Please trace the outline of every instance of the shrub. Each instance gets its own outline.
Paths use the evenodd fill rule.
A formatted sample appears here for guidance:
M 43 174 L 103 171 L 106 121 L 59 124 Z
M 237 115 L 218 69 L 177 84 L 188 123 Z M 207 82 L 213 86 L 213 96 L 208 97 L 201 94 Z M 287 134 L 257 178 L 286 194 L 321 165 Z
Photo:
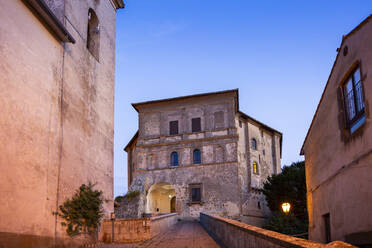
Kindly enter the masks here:
M 92 234 L 96 231 L 100 223 L 101 218 L 103 217 L 102 202 L 102 191 L 93 190 L 94 184 L 89 183 L 88 185 L 82 184 L 76 192 L 71 199 L 67 199 L 63 204 L 59 206 L 59 210 L 56 212 L 54 214 L 64 219 L 61 226 L 66 226 L 66 231 L 69 236 L 73 236 L 84 233 Z

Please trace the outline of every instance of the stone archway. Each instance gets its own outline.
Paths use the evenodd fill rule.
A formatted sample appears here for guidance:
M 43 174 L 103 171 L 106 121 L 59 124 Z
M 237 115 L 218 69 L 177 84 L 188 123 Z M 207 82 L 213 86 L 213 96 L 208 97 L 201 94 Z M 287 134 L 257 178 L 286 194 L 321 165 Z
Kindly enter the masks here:
M 174 213 L 175 211 L 175 196 L 176 196 L 174 188 L 170 184 L 166 183 L 157 183 L 152 185 L 148 191 L 146 198 L 146 214 L 153 214 L 171 213 L 173 209 L 172 208 L 172 200 L 174 197 Z

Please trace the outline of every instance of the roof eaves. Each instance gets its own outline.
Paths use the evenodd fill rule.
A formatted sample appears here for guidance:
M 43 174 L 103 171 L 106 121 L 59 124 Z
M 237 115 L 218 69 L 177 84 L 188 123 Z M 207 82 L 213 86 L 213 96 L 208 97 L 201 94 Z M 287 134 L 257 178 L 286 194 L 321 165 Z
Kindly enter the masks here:
M 266 129 L 267 129 L 280 135 L 281 136 L 282 136 L 282 132 L 279 131 L 273 128 L 272 128 L 265 124 L 250 116 L 239 110 L 238 113 L 242 115 L 244 117 L 242 118 L 250 119 L 255 122 L 257 123 Z
M 115 6 L 116 9 L 125 8 L 125 2 L 124 4 L 123 0 L 113 0 L 113 2 Z
M 139 132 L 137 129 L 137 132 L 135 134 L 128 143 L 123 150 L 127 152 L 127 150 L 138 137 Z
M 306 142 L 309 135 L 311 129 L 313 125 L 315 118 L 316 117 L 319 110 L 320 105 L 323 100 L 325 92 L 326 91 L 329 84 L 330 79 L 334 70 L 335 66 L 339 56 L 340 52 L 338 52 L 332 67 L 331 71 L 327 80 L 327 82 L 320 99 L 313 117 L 309 128 L 306 135 L 300 151 L 300 155 L 304 155 L 304 146 Z M 341 48 L 343 44 L 345 39 L 343 39 L 340 46 Z
M 187 99 L 190 98 L 197 97 L 201 97 L 205 96 L 221 94 L 232 93 L 236 93 L 238 98 L 238 89 L 234 89 L 230 90 L 220 91 L 205 93 L 198 94 L 183 96 L 171 98 L 168 98 L 156 100 L 152 100 L 143 102 L 133 103 L 131 104 L 136 111 L 138 112 L 138 106 L 143 105 L 159 103 L 170 101 Z M 238 108 L 238 104 L 237 102 L 237 106 Z M 237 109 L 236 111 L 238 111 Z M 238 102 L 238 99 L 237 100 Z
M 300 151 L 300 155 L 304 155 L 304 146 L 306 142 L 313 124 L 316 117 L 321 103 L 324 97 L 325 91 L 326 91 L 329 84 L 330 79 L 334 70 L 336 63 L 339 57 L 340 51 L 339 51 L 334 62 L 330 73 L 325 87 L 323 91 L 322 95 L 317 107 L 316 111 L 314 115 L 311 123 L 306 135 Z M 350 37 L 352 35 L 357 31 L 369 21 L 371 20 L 372 16 L 372 14 L 366 18 L 351 31 L 346 35 L 343 36 L 342 39 L 340 46 L 340 48 L 342 47 L 346 39 Z
M 69 33 L 65 27 L 54 14 L 43 0 L 22 0 L 27 7 L 34 13 L 47 28 L 60 40 L 63 42 L 70 42 L 74 44 L 75 40 L 71 34 Z
M 360 23 L 352 30 L 347 34 L 342 37 L 342 39 L 343 41 L 350 37 L 352 35 L 356 32 L 367 23 L 369 22 L 372 17 L 372 14 L 371 14 Z

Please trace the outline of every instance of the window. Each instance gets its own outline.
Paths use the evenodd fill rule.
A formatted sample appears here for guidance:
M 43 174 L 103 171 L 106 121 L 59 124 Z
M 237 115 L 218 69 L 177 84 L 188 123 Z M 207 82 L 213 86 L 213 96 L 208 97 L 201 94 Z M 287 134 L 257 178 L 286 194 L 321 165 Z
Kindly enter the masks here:
M 192 132 L 200 132 L 201 130 L 201 118 L 193 118 L 192 121 Z
M 191 203 L 200 203 L 202 198 L 202 189 L 201 184 L 192 184 L 188 187 L 190 187 L 190 197 Z
M 93 9 L 89 9 L 88 14 L 88 21 L 87 40 L 87 48 L 90 52 L 95 58 L 97 60 L 99 60 L 99 56 L 100 38 L 100 30 L 99 21 L 97 16 Z
M 169 130 L 170 135 L 174 135 L 178 134 L 178 121 L 170 121 L 169 124 L 169 129 L 170 131 Z
M 346 112 L 347 126 L 350 130 L 351 133 L 355 132 L 366 120 L 362 84 L 360 70 L 358 67 L 351 75 L 347 80 L 343 87 L 344 100 L 345 104 Z
M 201 153 L 199 149 L 195 149 L 193 152 L 193 164 L 201 164 Z
M 256 161 L 254 161 L 253 164 L 253 173 L 255 174 L 259 174 L 258 169 L 258 165 Z
M 253 138 L 251 141 L 251 145 L 253 150 L 257 150 L 257 144 L 256 139 Z
M 325 242 L 327 243 L 331 242 L 331 233 L 330 218 L 330 214 L 328 213 L 324 215 L 323 216 L 324 223 L 325 229 Z
M 242 122 L 243 121 L 239 120 L 239 125 L 240 129 L 242 126 Z
M 171 166 L 178 166 L 178 153 L 176 152 L 172 152 L 171 155 Z

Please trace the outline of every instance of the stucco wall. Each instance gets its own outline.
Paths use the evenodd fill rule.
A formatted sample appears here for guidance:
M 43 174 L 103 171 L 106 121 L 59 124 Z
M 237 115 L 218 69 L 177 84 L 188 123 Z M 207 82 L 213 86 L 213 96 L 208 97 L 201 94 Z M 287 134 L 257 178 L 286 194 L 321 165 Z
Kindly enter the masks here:
M 372 204 L 372 196 L 370 192 L 371 173 L 372 169 L 371 164 L 372 135 L 370 114 L 372 94 L 371 68 L 372 60 L 370 45 L 372 41 L 372 25 L 371 20 L 350 36 L 344 41 L 336 60 L 333 70 L 324 93 L 316 115 L 304 145 L 304 150 L 306 161 L 306 172 L 308 196 L 309 224 L 309 239 L 325 242 L 324 214 L 330 213 L 331 235 L 331 240 L 345 240 L 345 236 L 352 233 L 372 231 L 372 221 L 365 216 L 372 216 L 372 209 L 367 207 Z M 349 138 L 345 140 L 343 116 L 340 112 L 340 107 L 337 94 L 338 86 L 342 85 L 353 65 L 359 61 L 360 65 L 365 98 L 366 116 L 366 122 L 358 131 Z M 348 53 L 344 57 L 343 52 L 347 45 Z
M 1 171 L 0 178 L 1 200 L 5 203 L 0 206 L 0 244 L 9 247 L 51 246 L 57 239 L 57 244 L 62 244 L 59 239 L 65 239 L 67 243 L 72 240 L 66 237 L 65 231 L 52 213 L 66 198 L 71 196 L 82 183 L 97 182 L 96 188 L 104 191 L 104 199 L 113 199 L 113 116 L 114 70 L 115 10 L 108 1 L 78 1 L 70 0 L 53 2 L 51 7 L 75 39 L 76 43 L 61 44 L 21 0 L 2 1 L 0 11 L 0 57 L 0 106 L 2 113 L 0 117 L 0 161 Z M 86 48 L 87 17 L 89 8 L 95 9 L 100 20 L 101 32 L 100 62 L 96 61 Z M 112 201 L 104 204 L 105 217 L 114 210 Z

